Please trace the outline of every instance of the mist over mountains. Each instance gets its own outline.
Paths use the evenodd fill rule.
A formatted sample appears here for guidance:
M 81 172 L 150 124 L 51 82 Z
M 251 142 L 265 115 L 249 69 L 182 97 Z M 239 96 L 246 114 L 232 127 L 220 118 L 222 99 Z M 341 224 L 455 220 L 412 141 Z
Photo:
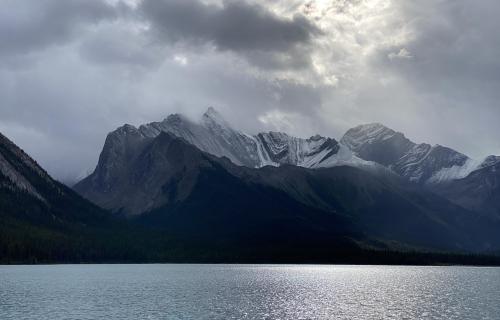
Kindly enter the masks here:
M 402 134 L 377 123 L 362 125 L 349 129 L 340 140 L 317 135 L 307 138 L 297 138 L 282 132 L 266 132 L 250 135 L 232 127 L 215 109 L 209 108 L 196 123 L 179 114 L 169 115 L 165 120 L 135 127 L 127 124 L 108 134 L 95 171 L 74 186 L 76 193 L 51 178 L 38 164 L 2 135 L 0 152 L 1 202 L 3 236 L 0 247 L 5 256 L 22 260 L 31 254 L 35 260 L 51 260 L 180 261 L 262 261 L 308 261 L 353 261 L 365 255 L 381 258 L 376 252 L 429 252 L 484 253 L 499 252 L 500 205 L 498 183 L 499 157 L 491 156 L 479 161 L 444 146 L 413 143 Z M 26 248 L 15 257 L 18 246 Z
M 168 132 L 201 150 L 217 157 L 225 157 L 235 165 L 256 168 L 271 166 L 291 165 L 313 169 L 343 166 L 350 166 L 374 173 L 400 176 L 405 180 L 441 194 L 445 194 L 444 189 L 449 190 L 454 188 L 458 194 L 463 189 L 458 187 L 468 176 L 495 175 L 491 171 L 500 161 L 500 157 L 490 156 L 482 160 L 476 160 L 454 150 L 440 145 L 416 144 L 405 137 L 403 133 L 397 132 L 378 123 L 361 125 L 347 131 L 339 141 L 333 138 L 317 135 L 306 139 L 294 137 L 282 132 L 265 132 L 254 135 L 247 134 L 234 128 L 213 108 L 209 108 L 197 123 L 179 114 L 170 115 L 165 120 L 135 127 L 130 125 L 125 125 L 110 133 L 107 138 L 96 169 L 91 175 L 74 187 L 85 196 L 91 193 L 98 197 L 98 193 L 113 189 L 122 183 L 113 182 L 120 180 L 148 143 L 162 132 Z M 469 188 L 492 189 L 496 188 L 496 183 L 480 183 L 476 177 L 476 183 L 468 182 Z M 446 191 L 447 197 L 470 210 L 478 207 L 457 200 L 461 195 Z M 115 210 L 121 208 L 119 204 L 114 205 L 101 203 L 106 208 Z M 106 202 L 111 201 L 107 194 Z M 490 212 L 497 210 L 489 207 Z

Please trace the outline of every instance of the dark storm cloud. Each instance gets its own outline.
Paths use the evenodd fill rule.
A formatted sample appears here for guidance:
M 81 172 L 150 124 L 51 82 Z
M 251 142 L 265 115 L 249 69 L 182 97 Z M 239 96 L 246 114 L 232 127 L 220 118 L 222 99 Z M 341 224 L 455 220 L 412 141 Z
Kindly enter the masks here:
M 93 0 L 38 0 L 34 1 L 24 0 L 3 0 L 1 4 L 0 17 L 0 55 L 8 55 L 25 54 L 35 50 L 39 50 L 51 45 L 64 43 L 78 34 L 79 28 L 114 16 L 115 12 L 113 7 L 101 1 Z
M 141 34 L 131 34 L 129 29 L 124 27 L 119 24 L 113 23 L 97 31 L 89 34 L 80 45 L 79 50 L 81 57 L 91 63 L 104 65 L 109 64 L 113 65 L 134 66 L 145 68 L 157 68 L 166 57 L 169 52 L 168 48 L 153 44 Z
M 312 39 L 321 34 L 320 30 L 302 15 L 298 14 L 289 19 L 280 17 L 256 4 L 251 4 L 245 1 L 224 1 L 222 6 L 211 4 L 205 4 L 197 0 L 144 0 L 139 9 L 147 21 L 151 23 L 152 31 L 161 39 L 172 42 L 178 42 L 199 45 L 211 44 L 217 49 L 223 51 L 233 51 L 243 55 L 256 64 L 266 67 L 300 67 L 308 64 L 307 48 L 311 43 Z

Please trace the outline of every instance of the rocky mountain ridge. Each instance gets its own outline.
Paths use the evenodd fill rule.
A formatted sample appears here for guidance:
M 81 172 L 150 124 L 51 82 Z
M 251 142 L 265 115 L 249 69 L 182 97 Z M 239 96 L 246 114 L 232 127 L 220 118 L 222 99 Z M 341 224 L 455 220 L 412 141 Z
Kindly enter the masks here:
M 380 163 L 410 181 L 421 184 L 437 184 L 457 179 L 464 178 L 474 171 L 488 165 L 488 163 L 498 161 L 498 157 L 490 156 L 483 160 L 476 160 L 445 146 L 422 143 L 418 144 L 410 140 L 401 132 L 397 132 L 378 123 L 372 123 L 355 127 L 347 131 L 341 139 L 340 142 L 348 147 L 359 157 L 365 160 Z
M 448 147 L 423 143 L 418 144 L 406 138 L 403 133 L 397 132 L 378 123 L 357 126 L 347 131 L 340 141 L 318 135 L 306 139 L 294 137 L 282 132 L 266 132 L 250 135 L 233 128 L 215 109 L 209 108 L 197 123 L 177 114 L 170 115 L 165 120 L 142 125 L 137 128 L 127 124 L 108 134 L 97 166 L 94 172 L 74 187 L 85 196 L 92 194 L 104 200 L 97 202 L 106 208 L 116 208 L 116 200 L 109 196 L 124 183 L 123 178 L 130 171 L 130 167 L 148 143 L 162 133 L 169 133 L 181 138 L 199 149 L 217 157 L 225 157 L 235 164 L 251 168 L 290 165 L 314 169 L 342 166 L 350 166 L 373 172 L 381 172 L 388 175 L 395 174 L 410 182 L 426 187 L 473 211 L 482 205 L 466 205 L 471 202 L 458 201 L 462 188 L 453 188 L 457 193 L 441 192 L 441 188 L 446 188 L 470 176 L 475 172 L 492 166 L 500 161 L 500 157 L 492 156 L 480 161 L 475 160 Z M 488 190 L 493 193 L 491 184 L 487 184 L 488 179 L 469 179 L 480 185 L 473 185 L 474 190 Z M 151 203 L 144 208 L 138 207 L 132 211 L 136 213 L 152 207 Z M 496 202 L 488 201 L 489 205 Z
M 445 250 L 470 250 L 489 247 L 488 242 L 475 234 L 475 228 L 482 228 L 486 234 L 492 234 L 486 228 L 489 224 L 482 220 L 476 221 L 472 213 L 394 175 L 380 174 L 349 166 L 339 166 L 313 169 L 287 164 L 257 168 L 236 165 L 227 158 L 215 156 L 202 151 L 182 138 L 167 132 L 162 132 L 155 137 L 142 140 L 143 145 L 135 148 L 137 153 L 130 157 L 123 171 L 119 175 L 120 180 L 109 186 L 100 186 L 91 180 L 84 180 L 76 187 L 80 193 L 101 206 L 158 228 L 164 228 L 170 234 L 202 242 L 216 239 L 233 243 L 261 241 L 283 245 L 283 242 L 319 246 L 351 238 L 365 245 L 372 245 L 378 248 L 397 245 L 419 248 L 439 248 Z
M 365 166 L 375 165 L 360 159 L 352 154 L 350 150 L 341 145 L 334 139 L 317 135 L 306 139 L 294 137 L 282 132 L 265 132 L 251 135 L 233 128 L 214 108 L 210 107 L 202 116 L 199 122 L 194 122 L 179 114 L 170 115 L 165 120 L 142 125 L 137 128 L 130 125 L 126 125 L 110 133 L 110 135 L 134 134 L 147 138 L 154 138 L 162 132 L 168 132 L 184 139 L 201 150 L 220 157 L 228 157 L 234 164 L 257 168 L 267 165 L 278 166 L 282 164 L 296 165 L 311 168 L 324 167 L 339 164 L 367 165 Z

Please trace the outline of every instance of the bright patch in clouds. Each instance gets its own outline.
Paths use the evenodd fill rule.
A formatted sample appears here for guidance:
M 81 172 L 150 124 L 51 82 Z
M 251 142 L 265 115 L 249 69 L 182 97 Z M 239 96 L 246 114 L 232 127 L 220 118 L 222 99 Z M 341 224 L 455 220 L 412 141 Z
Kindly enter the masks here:
M 196 118 L 211 104 L 220 110 L 233 125 L 246 131 L 279 130 L 303 137 L 317 133 L 338 138 L 349 128 L 364 122 L 380 122 L 406 133 L 413 140 L 444 144 L 479 158 L 500 149 L 499 137 L 500 99 L 500 43 L 492 40 L 498 38 L 500 3 L 495 0 L 473 1 L 465 0 L 416 1 L 382 0 L 70 0 L 5 0 L 0 2 L 0 130 L 17 142 L 58 178 L 68 179 L 95 164 L 106 133 L 126 122 L 134 124 L 161 120 L 170 113 L 180 112 Z M 47 143 L 42 147 L 31 135 L 38 133 Z
M 183 66 L 186 66 L 188 63 L 188 58 L 186 56 L 182 55 L 174 55 L 174 61 Z
M 388 54 L 389 59 L 410 59 L 413 57 L 411 53 L 405 48 L 401 48 L 398 53 L 392 52 Z

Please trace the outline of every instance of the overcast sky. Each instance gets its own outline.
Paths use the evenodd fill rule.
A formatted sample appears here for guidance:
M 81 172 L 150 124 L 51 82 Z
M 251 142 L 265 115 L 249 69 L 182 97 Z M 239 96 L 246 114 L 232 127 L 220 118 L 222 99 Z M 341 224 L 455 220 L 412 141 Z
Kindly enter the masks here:
M 171 113 L 178 112 L 193 118 L 199 117 L 209 106 L 214 106 L 235 126 L 250 133 L 262 130 L 283 130 L 298 136 L 309 136 L 317 133 L 338 138 L 350 127 L 367 122 L 379 122 L 404 133 L 414 141 L 447 145 L 476 158 L 500 153 L 500 2 L 496 0 L 317 0 L 307 1 L 285 0 L 227 0 L 0 0 L 0 131 L 17 143 L 58 179 L 69 182 L 95 165 L 106 134 L 124 123 L 137 124 L 161 120 Z

